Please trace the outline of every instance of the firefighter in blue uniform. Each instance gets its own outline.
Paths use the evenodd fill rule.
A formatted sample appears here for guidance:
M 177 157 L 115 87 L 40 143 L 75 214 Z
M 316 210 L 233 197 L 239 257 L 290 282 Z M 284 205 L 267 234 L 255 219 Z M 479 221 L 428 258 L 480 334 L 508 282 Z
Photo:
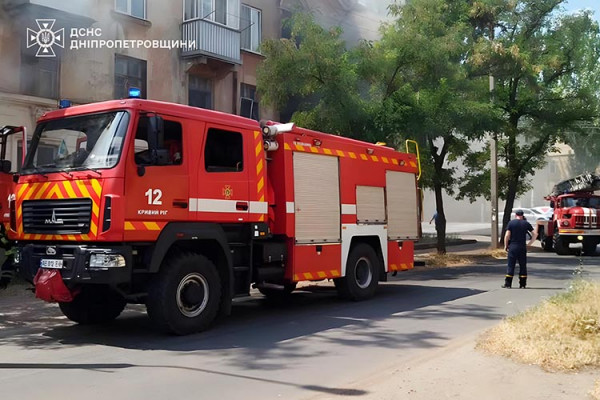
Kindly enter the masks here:
M 508 260 L 507 271 L 503 288 L 511 288 L 516 263 L 518 260 L 519 266 L 519 288 L 526 288 L 527 280 L 527 246 L 533 244 L 537 237 L 537 232 L 525 218 L 522 210 L 516 211 L 516 219 L 510 221 L 507 228 L 504 240 L 505 245 L 505 249 L 508 253 Z M 530 241 L 527 244 L 526 239 L 528 232 L 532 232 Z

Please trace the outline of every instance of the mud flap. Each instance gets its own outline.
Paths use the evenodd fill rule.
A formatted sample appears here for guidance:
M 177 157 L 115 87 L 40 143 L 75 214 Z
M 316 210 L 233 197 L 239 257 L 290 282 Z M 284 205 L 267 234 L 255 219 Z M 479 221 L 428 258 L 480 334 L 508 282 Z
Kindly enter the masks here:
M 408 270 L 414 268 L 414 242 L 409 240 L 400 243 L 396 241 L 388 241 L 388 271 L 394 272 L 393 277 L 399 271 Z
M 48 302 L 71 302 L 77 293 L 69 290 L 64 283 L 61 275 L 59 271 L 54 269 L 46 269 L 40 268 L 36 274 L 33 281 L 35 288 L 35 295 L 36 297 Z

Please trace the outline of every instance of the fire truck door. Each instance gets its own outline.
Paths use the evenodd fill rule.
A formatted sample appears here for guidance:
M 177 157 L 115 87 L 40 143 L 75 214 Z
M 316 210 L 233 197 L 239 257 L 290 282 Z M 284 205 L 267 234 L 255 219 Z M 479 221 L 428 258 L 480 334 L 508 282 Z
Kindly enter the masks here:
M 249 200 L 248 178 L 250 166 L 249 157 L 249 147 L 252 142 L 240 131 L 231 128 L 207 125 L 202 156 L 198 169 L 198 186 L 197 193 L 191 196 L 190 211 L 195 212 L 196 218 L 204 221 L 219 222 L 247 222 L 253 204 Z
M 125 182 L 125 221 L 124 228 L 126 240 L 153 240 L 168 221 L 186 220 L 189 216 L 188 205 L 189 200 L 188 165 L 190 161 L 189 149 L 186 149 L 185 121 L 168 116 L 163 116 L 164 122 L 164 142 L 162 147 L 166 156 L 157 163 L 153 163 L 149 156 L 147 137 L 147 117 L 142 116 L 139 121 L 134 146 L 130 149 Z

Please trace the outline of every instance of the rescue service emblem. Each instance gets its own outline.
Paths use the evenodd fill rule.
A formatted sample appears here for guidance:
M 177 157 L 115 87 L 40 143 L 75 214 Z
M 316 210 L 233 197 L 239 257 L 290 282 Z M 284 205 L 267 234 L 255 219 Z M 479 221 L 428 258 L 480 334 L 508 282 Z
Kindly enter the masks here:
M 228 200 L 233 196 L 233 190 L 230 185 L 225 185 L 222 192 L 223 196 Z

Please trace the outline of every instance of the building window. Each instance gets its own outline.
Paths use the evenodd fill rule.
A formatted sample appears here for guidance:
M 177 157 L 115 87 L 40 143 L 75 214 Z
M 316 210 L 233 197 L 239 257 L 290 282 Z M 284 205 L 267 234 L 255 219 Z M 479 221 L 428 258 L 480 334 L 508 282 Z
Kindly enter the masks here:
M 249 118 L 259 121 L 259 104 L 257 100 L 256 93 L 256 87 L 251 85 L 243 84 L 242 82 L 240 90 L 241 94 L 240 115 Z
M 243 139 L 240 133 L 211 128 L 208 130 L 204 154 L 205 164 L 205 168 L 207 172 L 238 172 L 243 171 Z
M 117 54 L 115 54 L 115 74 L 114 95 L 116 99 L 127 98 L 129 93 L 129 88 L 134 87 L 141 89 L 141 98 L 147 98 L 146 84 L 147 70 L 147 61 Z
M 184 0 L 184 21 L 197 19 L 210 20 L 239 30 L 239 20 L 240 0 Z
M 59 63 L 58 58 L 38 57 L 21 54 L 21 90 L 23 94 L 40 97 L 55 99 L 59 98 Z
M 115 0 L 115 10 L 122 13 L 127 14 L 134 17 L 142 19 L 146 19 L 146 0 Z
M 212 82 L 210 79 L 197 76 L 193 75 L 189 75 L 189 91 L 188 102 L 190 106 L 208 109 L 212 109 Z
M 258 52 L 261 41 L 261 10 L 256 9 L 242 4 L 241 9 L 241 47 L 242 49 L 254 52 Z

